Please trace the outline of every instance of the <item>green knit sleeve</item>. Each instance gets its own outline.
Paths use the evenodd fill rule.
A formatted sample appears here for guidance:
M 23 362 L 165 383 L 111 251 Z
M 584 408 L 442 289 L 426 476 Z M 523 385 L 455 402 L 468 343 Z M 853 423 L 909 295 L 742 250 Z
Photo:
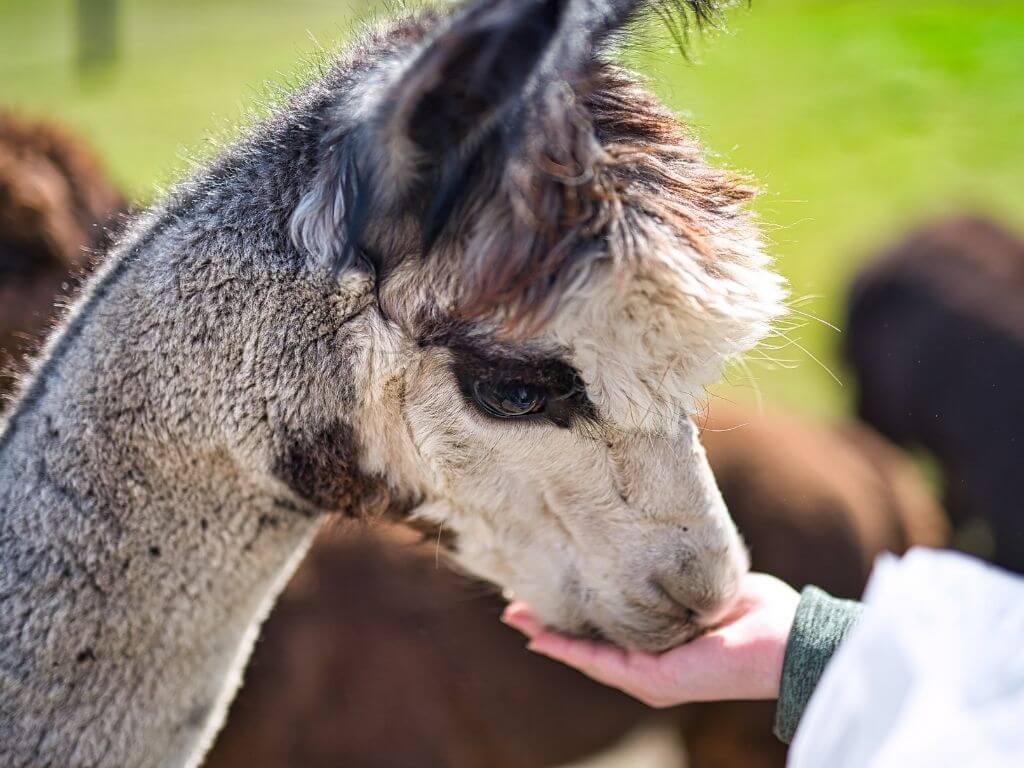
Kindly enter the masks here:
M 776 708 L 775 735 L 787 744 L 792 740 L 804 711 L 829 661 L 858 618 L 863 607 L 860 603 L 834 598 L 816 587 L 808 586 L 802 593 L 788 641 L 784 660 L 779 701 Z

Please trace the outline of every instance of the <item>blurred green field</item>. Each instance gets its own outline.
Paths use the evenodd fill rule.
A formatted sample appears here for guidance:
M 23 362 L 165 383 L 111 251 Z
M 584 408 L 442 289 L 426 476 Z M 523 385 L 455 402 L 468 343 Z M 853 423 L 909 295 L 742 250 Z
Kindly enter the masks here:
M 812 297 L 797 306 L 830 322 L 841 323 L 843 287 L 859 259 L 918 220 L 938 213 L 966 208 L 989 212 L 1024 225 L 1024 4 L 1016 0 L 757 0 L 729 12 L 729 33 L 710 35 L 695 44 L 693 65 L 684 62 L 660 30 L 629 58 L 651 77 L 652 86 L 689 121 L 721 163 L 750 173 L 766 190 L 757 205 L 780 263 L 798 297 Z M 122 0 L 120 59 L 110 72 L 81 76 L 75 68 L 73 3 L 69 0 L 0 0 L 0 103 L 59 117 L 84 132 L 99 146 L 116 178 L 142 201 L 185 169 L 189 155 L 210 151 L 209 137 L 221 138 L 271 91 L 265 84 L 292 81 L 347 34 L 353 18 L 364 15 L 368 0 Z M 837 332 L 811 321 L 793 336 L 799 344 L 776 354 L 799 365 L 770 370 L 755 364 L 751 370 L 766 396 L 815 413 L 835 413 L 844 406 L 850 387 L 836 384 L 824 367 L 845 378 L 836 360 Z

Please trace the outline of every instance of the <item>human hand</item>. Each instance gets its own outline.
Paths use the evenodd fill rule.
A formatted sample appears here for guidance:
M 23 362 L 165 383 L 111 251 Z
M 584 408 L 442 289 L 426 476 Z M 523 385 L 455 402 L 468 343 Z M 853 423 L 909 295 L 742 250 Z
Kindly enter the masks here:
M 778 697 L 785 650 L 799 600 L 799 594 L 782 581 L 764 574 L 747 574 L 733 609 L 717 627 L 689 643 L 658 655 L 626 650 L 604 643 L 569 637 L 545 629 L 523 603 L 515 602 L 506 607 L 502 620 L 530 638 L 528 649 L 572 666 L 597 681 L 619 689 L 653 707 L 667 707 L 689 702 L 736 700 L 774 699 Z

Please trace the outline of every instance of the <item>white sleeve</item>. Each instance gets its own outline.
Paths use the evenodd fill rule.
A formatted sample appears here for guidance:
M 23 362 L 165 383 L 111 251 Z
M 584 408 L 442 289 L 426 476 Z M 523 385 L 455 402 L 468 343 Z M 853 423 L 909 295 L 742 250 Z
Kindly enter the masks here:
M 913 765 L 940 768 L 1024 768 L 1024 580 L 957 553 L 914 550 L 901 559 L 885 554 L 877 562 L 865 595 L 866 608 L 859 622 L 833 658 L 808 706 L 795 736 L 789 764 L 791 768 L 905 768 Z

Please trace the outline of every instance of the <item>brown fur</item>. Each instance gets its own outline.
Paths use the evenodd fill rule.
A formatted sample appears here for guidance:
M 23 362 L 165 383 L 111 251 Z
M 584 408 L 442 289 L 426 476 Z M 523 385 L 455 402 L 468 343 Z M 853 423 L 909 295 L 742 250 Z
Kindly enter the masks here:
M 718 403 L 702 437 L 729 508 L 750 549 L 753 568 L 774 574 L 796 587 L 814 584 L 840 597 L 859 598 L 876 555 L 883 550 L 902 552 L 912 545 L 943 546 L 949 536 L 943 515 L 909 459 L 872 431 L 851 422 L 829 430 L 791 415 L 772 413 L 756 414 L 737 406 Z
M 7 352 L 1 364 L 0 390 L 7 392 L 13 388 L 12 366 L 16 352 L 23 353 L 33 339 L 43 336 L 56 315 L 55 298 L 90 266 L 89 250 L 103 247 L 107 239 L 106 225 L 125 209 L 125 202 L 105 174 L 94 153 L 84 141 L 50 122 L 31 120 L 0 109 L 0 276 L 0 346 Z
M 103 226 L 125 207 L 124 200 L 106 176 L 92 149 L 83 141 L 50 122 L 33 120 L 0 110 L 0 250 L 4 255 L 3 267 L 10 270 L 16 262 L 30 270 L 37 263 L 60 264 L 66 267 L 78 265 L 84 261 L 83 250 L 102 246 L 108 239 Z
M 580 279 L 596 253 L 580 247 L 597 239 L 608 241 L 607 253 L 637 259 L 628 218 L 639 213 L 660 220 L 675 235 L 705 258 L 705 267 L 712 270 L 714 249 L 707 241 L 724 219 L 733 218 L 737 206 L 751 199 L 755 191 L 729 172 L 703 165 L 697 143 L 687 136 L 675 116 L 621 69 L 596 61 L 588 82 L 579 86 L 577 95 L 557 94 L 576 107 L 567 109 L 559 98 L 549 112 L 542 108 L 534 118 L 540 124 L 508 171 L 507 181 L 513 218 L 508 236 L 500 240 L 500 253 L 477 254 L 459 305 L 465 317 L 491 316 L 495 307 L 507 307 L 509 324 L 529 333 L 549 320 L 567 286 Z
M 404 504 L 389 491 L 385 482 L 362 471 L 352 450 L 351 427 L 340 421 L 319 434 L 290 438 L 275 469 L 275 473 L 293 492 L 313 505 L 346 511 L 347 516 L 360 519 L 372 519 L 381 513 L 400 518 L 408 510 L 409 504 Z

